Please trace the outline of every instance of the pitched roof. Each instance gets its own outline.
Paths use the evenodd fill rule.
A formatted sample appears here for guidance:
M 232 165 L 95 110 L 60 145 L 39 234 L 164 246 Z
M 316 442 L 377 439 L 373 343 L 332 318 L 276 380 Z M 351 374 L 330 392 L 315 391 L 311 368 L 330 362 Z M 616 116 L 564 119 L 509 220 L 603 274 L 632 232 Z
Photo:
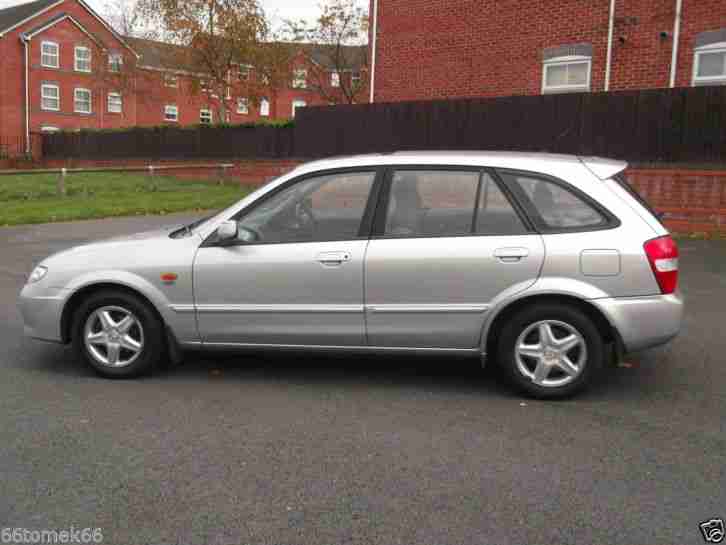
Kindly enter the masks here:
M 0 10 L 0 34 L 41 11 L 59 2 L 59 0 L 37 0 L 35 1 L 14 6 Z
M 142 38 L 126 37 L 124 38 L 140 56 L 140 65 L 163 70 L 174 70 L 199 71 L 200 67 L 195 65 L 193 50 L 177 45 Z M 291 54 L 297 48 L 305 51 L 318 65 L 331 70 L 335 67 L 333 52 L 333 47 L 313 44 L 301 44 L 289 43 Z M 344 46 L 341 55 L 344 64 L 343 69 L 358 70 L 366 64 L 367 46 Z

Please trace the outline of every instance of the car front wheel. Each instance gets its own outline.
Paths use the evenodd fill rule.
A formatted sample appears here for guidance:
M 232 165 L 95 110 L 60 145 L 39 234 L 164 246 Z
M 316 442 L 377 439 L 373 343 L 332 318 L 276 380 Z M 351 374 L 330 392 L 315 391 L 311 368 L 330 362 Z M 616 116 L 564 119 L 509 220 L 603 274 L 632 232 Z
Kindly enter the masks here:
M 557 398 L 570 396 L 581 391 L 590 384 L 602 365 L 604 347 L 602 337 L 589 317 L 577 308 L 567 305 L 549 304 L 529 307 L 519 312 L 505 325 L 499 338 L 498 356 L 499 362 L 511 382 L 520 389 L 536 398 Z
M 149 305 L 134 295 L 120 291 L 101 291 L 93 294 L 81 304 L 75 313 L 73 327 L 73 342 L 76 353 L 100 375 L 110 378 L 131 378 L 150 372 L 162 359 L 164 352 L 163 326 Z

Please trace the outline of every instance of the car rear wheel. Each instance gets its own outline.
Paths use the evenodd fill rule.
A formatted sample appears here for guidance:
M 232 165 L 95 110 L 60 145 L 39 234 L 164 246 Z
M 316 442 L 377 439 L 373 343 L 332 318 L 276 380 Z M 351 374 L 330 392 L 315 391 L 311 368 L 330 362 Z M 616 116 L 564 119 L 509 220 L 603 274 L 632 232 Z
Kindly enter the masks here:
M 502 329 L 498 347 L 498 360 L 506 375 L 514 385 L 533 397 L 542 398 L 558 398 L 570 396 L 583 390 L 589 385 L 602 367 L 604 346 L 602 337 L 590 318 L 576 307 L 556 304 L 528 307 L 518 312 Z
M 110 378 L 131 378 L 150 372 L 162 361 L 165 351 L 162 323 L 148 304 L 141 299 L 126 292 L 109 290 L 94 293 L 80 305 L 74 316 L 73 329 L 73 343 L 76 353 L 100 375 Z

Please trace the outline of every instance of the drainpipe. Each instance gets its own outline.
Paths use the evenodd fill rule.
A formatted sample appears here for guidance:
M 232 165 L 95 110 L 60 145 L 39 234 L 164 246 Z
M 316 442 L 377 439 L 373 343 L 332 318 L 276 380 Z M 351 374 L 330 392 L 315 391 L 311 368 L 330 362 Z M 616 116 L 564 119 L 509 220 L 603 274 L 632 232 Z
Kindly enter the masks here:
M 377 22 L 378 0 L 373 0 L 373 11 L 372 16 L 373 18 L 372 35 L 371 69 L 370 86 L 370 97 L 369 102 L 374 103 L 374 92 L 375 78 L 376 58 L 377 36 Z
M 24 52 L 25 74 L 24 80 L 25 88 L 25 149 L 26 155 L 29 155 L 31 151 L 30 138 L 29 115 L 29 38 L 23 33 L 20 38 L 24 45 Z
M 614 28 L 615 2 L 617 0 L 610 0 L 608 31 L 607 50 L 605 80 L 604 87 L 604 91 L 608 92 L 610 84 L 610 79 L 612 56 L 612 49 Z
M 671 64 L 669 87 L 671 88 L 675 87 L 676 74 L 677 70 L 677 59 L 679 43 L 680 26 L 681 22 L 682 6 L 682 0 L 676 0 L 676 9 L 673 34 L 673 44 Z

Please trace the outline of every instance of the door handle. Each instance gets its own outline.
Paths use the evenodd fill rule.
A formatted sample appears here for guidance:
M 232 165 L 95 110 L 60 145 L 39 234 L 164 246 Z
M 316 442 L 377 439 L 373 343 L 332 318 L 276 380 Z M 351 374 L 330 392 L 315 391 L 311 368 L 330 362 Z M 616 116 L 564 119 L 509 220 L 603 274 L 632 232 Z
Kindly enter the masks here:
M 349 252 L 341 251 L 332 251 L 330 252 L 325 252 L 318 254 L 317 258 L 316 258 L 318 262 L 325 266 L 338 266 L 345 262 L 349 261 L 351 257 Z
M 518 262 L 529 255 L 529 251 L 527 248 L 517 247 L 510 247 L 506 248 L 499 248 L 494 251 L 494 256 L 500 260 L 501 262 L 505 262 L 509 263 L 514 262 Z

